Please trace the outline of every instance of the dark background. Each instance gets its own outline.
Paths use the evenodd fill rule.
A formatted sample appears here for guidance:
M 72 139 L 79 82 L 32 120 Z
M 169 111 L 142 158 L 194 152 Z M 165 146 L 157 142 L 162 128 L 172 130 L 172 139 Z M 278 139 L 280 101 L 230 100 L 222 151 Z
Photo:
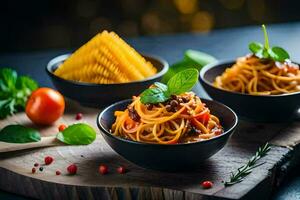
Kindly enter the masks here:
M 84 43 L 90 38 L 100 31 L 106 29 L 113 30 L 122 36 L 131 37 L 147 35 L 166 34 L 184 32 L 208 32 L 214 29 L 242 26 L 266 23 L 266 24 L 299 21 L 300 17 L 299 11 L 300 1 L 294 0 L 34 0 L 7 0 L 0 3 L 0 22 L 1 26 L 0 37 L 0 52 L 10 52 L 40 50 L 58 48 L 72 48 L 77 47 Z

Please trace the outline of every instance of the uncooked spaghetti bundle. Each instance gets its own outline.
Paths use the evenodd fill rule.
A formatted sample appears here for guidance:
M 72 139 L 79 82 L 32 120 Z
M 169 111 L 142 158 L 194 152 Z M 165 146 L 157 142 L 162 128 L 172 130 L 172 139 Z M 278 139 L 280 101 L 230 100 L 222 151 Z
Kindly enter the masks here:
M 156 68 L 129 45 L 116 34 L 117 33 L 104 31 L 98 34 L 72 54 L 64 63 L 62 63 L 54 73 L 61 78 L 68 80 L 91 83 L 103 84 L 118 83 L 122 83 L 141 80 L 154 75 L 156 72 Z

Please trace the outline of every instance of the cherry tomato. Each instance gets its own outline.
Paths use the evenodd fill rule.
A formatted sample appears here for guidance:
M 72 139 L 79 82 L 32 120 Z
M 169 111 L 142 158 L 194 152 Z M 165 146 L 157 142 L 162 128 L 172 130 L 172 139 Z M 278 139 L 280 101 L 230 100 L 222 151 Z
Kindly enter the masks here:
M 99 169 L 99 173 L 103 175 L 108 173 L 108 167 L 105 165 L 100 165 L 98 171 Z
M 126 171 L 125 167 L 121 166 L 120 165 L 117 169 L 117 171 L 119 174 L 123 174 L 127 172 Z
M 204 189 L 208 189 L 212 187 L 213 185 L 214 184 L 210 181 L 205 181 L 201 183 L 201 184 Z
M 64 112 L 65 106 L 65 102 L 63 96 L 57 91 L 50 88 L 39 88 L 33 92 L 27 102 L 25 111 L 30 120 L 36 124 L 49 125 L 51 124 L 61 117 Z

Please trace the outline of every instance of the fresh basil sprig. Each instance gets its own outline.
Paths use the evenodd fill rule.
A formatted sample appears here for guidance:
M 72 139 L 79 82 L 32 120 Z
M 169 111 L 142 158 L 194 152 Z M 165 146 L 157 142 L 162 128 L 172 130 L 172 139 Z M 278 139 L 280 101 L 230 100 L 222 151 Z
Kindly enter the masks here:
M 167 83 L 167 85 L 163 84 L 164 83 L 156 82 L 154 85 L 157 87 L 147 89 L 140 95 L 140 99 L 143 104 L 145 104 L 152 103 L 152 104 L 164 102 L 170 99 L 171 95 L 178 95 L 182 93 L 186 92 L 192 89 L 195 84 L 197 83 L 199 74 L 197 69 L 191 68 L 179 72 L 172 77 Z
M 41 140 L 41 138 L 40 134 L 37 130 L 23 126 L 21 125 L 15 124 L 13 125 L 9 125 L 3 128 L 0 132 L 0 141 L 4 142 L 13 143 L 22 143 L 37 142 Z
M 90 126 L 87 124 L 81 123 L 77 123 L 79 124 L 74 124 L 69 126 L 61 132 L 58 133 L 56 137 L 57 139 L 66 144 L 73 145 L 86 145 L 92 143 L 96 138 L 96 133 L 94 129 Z
M 249 45 L 249 47 L 250 51 L 258 57 L 261 58 L 271 59 L 275 61 L 284 62 L 285 60 L 290 58 L 289 53 L 288 55 L 287 51 L 282 48 L 277 46 L 271 47 L 270 48 L 269 41 L 267 31 L 265 25 L 262 25 L 262 30 L 263 28 L 265 42 L 264 45 L 258 42 L 251 42 Z
M 13 114 L 19 110 L 24 109 L 28 96 L 30 95 L 32 91 L 38 88 L 38 84 L 33 80 L 30 78 L 26 76 L 18 76 L 16 71 L 9 68 L 3 68 L 1 69 L 0 70 L 0 119 L 3 119 L 9 115 Z

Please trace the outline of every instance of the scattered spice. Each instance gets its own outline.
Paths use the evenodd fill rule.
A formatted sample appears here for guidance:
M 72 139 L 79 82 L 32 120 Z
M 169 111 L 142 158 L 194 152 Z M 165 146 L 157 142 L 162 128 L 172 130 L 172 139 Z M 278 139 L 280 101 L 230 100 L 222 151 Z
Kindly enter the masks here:
M 212 187 L 213 185 L 214 184 L 210 181 L 205 181 L 201 183 L 201 185 L 204 189 L 208 189 Z
M 36 168 L 32 168 L 32 173 L 33 175 L 36 171 Z
M 105 165 L 100 165 L 99 168 L 99 173 L 103 175 L 108 173 L 108 167 Z
M 77 172 L 77 166 L 75 164 L 71 164 L 71 165 L 67 167 L 67 170 L 70 175 L 75 175 Z
M 34 167 L 38 167 L 39 165 L 39 163 L 34 163 Z
M 68 127 L 64 124 L 60 124 L 62 125 L 59 125 L 58 129 L 60 132 L 64 130 L 64 129 Z
M 44 161 L 46 165 L 50 165 L 53 161 L 54 160 L 53 157 L 49 156 L 46 156 L 44 159 Z
M 123 174 L 127 172 L 126 171 L 125 167 L 121 166 L 120 165 L 117 169 L 117 171 L 119 174 Z
M 56 175 L 61 175 L 61 173 L 58 169 L 56 172 Z
M 40 171 L 42 172 L 44 168 L 42 167 L 40 167 L 39 170 Z
M 83 114 L 81 113 L 77 113 L 75 117 L 76 120 L 81 120 L 83 118 Z

